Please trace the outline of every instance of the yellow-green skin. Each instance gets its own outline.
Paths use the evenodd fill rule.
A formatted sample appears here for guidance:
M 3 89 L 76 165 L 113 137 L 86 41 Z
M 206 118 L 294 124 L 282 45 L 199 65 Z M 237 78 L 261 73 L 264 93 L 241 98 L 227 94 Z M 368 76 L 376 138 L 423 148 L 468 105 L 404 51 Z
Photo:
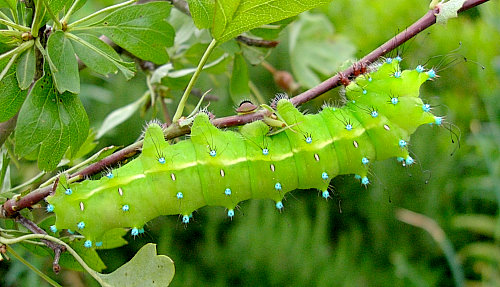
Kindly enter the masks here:
M 423 109 L 423 103 L 419 96 L 419 86 L 429 78 L 427 73 L 414 70 L 406 70 L 396 77 L 394 72 L 399 71 L 399 63 L 395 60 L 389 64 L 384 64 L 375 72 L 360 76 L 346 88 L 347 103 L 341 108 L 327 107 L 317 114 L 304 115 L 285 99 L 278 101 L 276 113 L 289 126 L 282 131 L 269 137 L 269 128 L 262 120 L 242 126 L 239 132 L 219 130 L 211 124 L 206 113 L 197 114 L 192 127 L 191 138 L 172 145 L 165 141 L 161 127 L 156 124 L 149 125 L 145 134 L 142 154 L 136 159 L 112 171 L 113 178 L 103 177 L 98 180 L 88 180 L 68 186 L 63 176 L 54 196 L 47 199 L 54 208 L 57 229 L 70 229 L 84 235 L 90 244 L 102 241 L 105 232 L 115 228 L 141 229 L 149 220 L 161 215 L 182 215 L 187 222 L 192 212 L 204 206 L 221 206 L 233 211 L 239 202 L 253 198 L 265 198 L 274 200 L 279 208 L 284 195 L 292 190 L 314 188 L 326 192 L 331 178 L 343 174 L 355 174 L 366 181 L 370 162 L 393 157 L 408 159 L 409 155 L 405 146 L 400 146 L 400 140 L 409 141 L 410 136 L 419 125 L 435 123 L 436 117 Z M 86 225 L 82 230 L 77 227 L 81 221 Z M 72 191 L 71 196 L 64 193 L 69 187 Z M 374 109 L 379 113 L 375 118 L 371 113 Z M 397 103 L 390 102 L 392 98 L 397 98 Z M 227 189 L 231 190 L 230 195 L 226 194 Z M 349 123 L 353 129 L 346 128 Z

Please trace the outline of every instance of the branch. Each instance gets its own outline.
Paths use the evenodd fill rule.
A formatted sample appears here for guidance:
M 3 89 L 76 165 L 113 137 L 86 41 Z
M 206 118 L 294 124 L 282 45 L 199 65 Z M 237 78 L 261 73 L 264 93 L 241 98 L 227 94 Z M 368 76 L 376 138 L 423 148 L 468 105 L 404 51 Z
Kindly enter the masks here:
M 53 242 L 45 239 L 41 239 L 42 242 L 54 251 L 53 271 L 57 274 L 59 273 L 60 269 L 59 261 L 61 253 L 65 251 L 66 251 L 66 247 L 62 245 Z M 47 235 L 47 233 L 33 222 L 30 220 L 20 215 L 18 215 L 15 220 L 20 223 L 33 233 L 36 234 L 40 234 Z
M 349 68 L 342 72 L 344 75 L 349 76 L 353 74 L 353 66 L 363 63 L 368 64 L 372 63 L 379 58 L 395 49 L 419 33 L 431 26 L 436 22 L 436 15 L 439 11 L 439 7 L 428 12 L 421 18 L 404 31 L 391 39 L 373 51 Z M 71 175 L 71 177 L 80 176 L 86 177 L 98 173 L 107 167 L 115 165 L 119 162 L 131 157 L 138 153 L 143 144 L 141 140 L 107 157 L 96 163 L 91 165 L 79 172 Z M 49 195 L 52 189 L 48 186 L 34 191 L 19 199 L 15 198 L 7 201 L 0 208 L 0 217 L 12 217 L 20 210 L 24 208 L 29 207 Z M 290 99 L 294 105 L 299 105 L 317 97 L 339 85 L 339 76 L 335 75 L 316 86 Z M 260 110 L 254 113 L 241 115 L 237 115 L 213 119 L 212 122 L 217 127 L 222 128 L 241 125 L 262 119 L 271 113 L 266 110 Z M 190 132 L 189 126 L 180 127 L 177 121 L 166 129 L 165 134 L 166 139 L 170 139 L 184 135 Z M 488 1 L 489 0 L 467 0 L 458 12 L 463 12 L 476 6 Z

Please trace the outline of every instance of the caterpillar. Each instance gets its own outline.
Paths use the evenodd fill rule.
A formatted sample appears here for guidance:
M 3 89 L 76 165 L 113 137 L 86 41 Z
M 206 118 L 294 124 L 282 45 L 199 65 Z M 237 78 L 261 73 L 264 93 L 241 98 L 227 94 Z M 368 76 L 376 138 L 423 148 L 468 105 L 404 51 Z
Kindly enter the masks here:
M 67 179 L 62 175 L 54 195 L 47 198 L 47 211 L 56 213 L 55 225 L 49 227 L 52 232 L 62 229 L 76 230 L 85 237 L 84 247 L 102 247 L 106 232 L 118 228 L 127 228 L 134 237 L 143 233 L 145 223 L 159 215 L 179 215 L 185 224 L 189 223 L 194 211 L 204 206 L 222 206 L 226 208 L 228 217 L 233 218 L 238 203 L 245 200 L 262 198 L 274 200 L 277 210 L 283 210 L 283 199 L 287 192 L 297 189 L 318 189 L 326 200 L 331 196 L 328 190 L 330 180 L 338 175 L 354 174 L 363 186 L 370 184 L 369 168 L 372 161 L 395 157 L 404 166 L 412 165 L 414 161 L 408 150 L 410 135 L 423 124 L 442 125 L 442 118 L 432 115 L 430 105 L 423 102 L 419 95 L 419 87 L 426 81 L 438 77 L 433 69 L 425 70 L 423 66 L 418 66 L 414 69 L 401 71 L 399 64 L 401 58 L 387 59 L 371 72 L 359 75 L 345 87 L 345 104 L 341 107 L 326 106 L 317 114 L 304 115 L 287 99 L 281 99 L 277 102 L 275 113 L 287 126 L 270 134 L 271 128 L 263 121 L 256 121 L 240 127 L 238 131 L 223 131 L 212 125 L 206 113 L 199 113 L 194 119 L 189 138 L 174 144 L 165 141 L 161 126 L 152 122 L 145 131 L 142 154 L 123 166 L 110 171 L 100 179 L 68 184 Z

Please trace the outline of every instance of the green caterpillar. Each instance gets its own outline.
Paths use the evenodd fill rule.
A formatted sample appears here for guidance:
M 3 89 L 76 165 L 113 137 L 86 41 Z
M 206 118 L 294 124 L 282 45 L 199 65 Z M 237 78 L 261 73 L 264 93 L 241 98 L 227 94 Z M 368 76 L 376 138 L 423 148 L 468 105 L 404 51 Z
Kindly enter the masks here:
M 346 103 L 342 108 L 326 106 L 319 114 L 304 115 L 296 109 L 288 99 L 282 99 L 278 101 L 275 113 L 288 127 L 269 136 L 270 127 L 260 120 L 240 127 L 239 132 L 220 130 L 213 126 L 205 113 L 200 113 L 195 117 L 190 138 L 173 145 L 165 141 L 162 129 L 158 124 L 150 124 L 145 133 L 142 154 L 131 162 L 110 172 L 99 180 L 88 180 L 68 185 L 65 177 L 61 176 L 59 184 L 54 195 L 46 199 L 49 203 L 47 210 L 56 214 L 56 223 L 50 228 L 52 232 L 62 229 L 76 230 L 85 237 L 84 247 L 101 247 L 106 232 L 118 228 L 128 228 L 134 236 L 144 232 L 144 224 L 160 215 L 181 214 L 183 222 L 187 224 L 190 220 L 192 212 L 204 206 L 222 206 L 228 209 L 227 215 L 232 218 L 239 202 L 253 198 L 263 198 L 272 199 L 280 211 L 283 207 L 282 200 L 286 193 L 296 189 L 319 189 L 325 199 L 331 196 L 328 191 L 329 180 L 338 175 L 353 174 L 365 185 L 369 184 L 368 173 L 371 161 L 395 157 L 404 165 L 411 165 L 414 161 L 409 154 L 407 146 L 410 136 L 421 124 L 441 124 L 443 118 L 432 115 L 430 105 L 423 103 L 419 96 L 419 89 L 422 83 L 437 76 L 432 69 L 427 71 L 421 66 L 413 70 L 399 70 L 400 57 L 393 59 L 389 58 L 373 72 L 359 76 L 346 87 Z

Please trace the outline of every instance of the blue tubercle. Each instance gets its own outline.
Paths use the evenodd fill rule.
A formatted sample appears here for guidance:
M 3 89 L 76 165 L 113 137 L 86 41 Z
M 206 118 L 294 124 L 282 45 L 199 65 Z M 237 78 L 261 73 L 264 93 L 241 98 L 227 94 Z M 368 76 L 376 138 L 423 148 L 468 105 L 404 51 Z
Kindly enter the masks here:
M 399 147 L 403 148 L 407 146 L 407 142 L 405 140 L 401 139 L 400 139 L 398 143 Z
M 325 172 L 323 172 L 322 175 L 321 174 L 323 180 L 327 180 L 329 177 L 329 175 Z
M 435 124 L 437 125 L 441 125 L 442 123 L 442 119 L 444 118 L 440 117 L 436 117 L 434 118 L 435 120 Z
M 427 75 L 429 76 L 429 79 L 435 78 L 437 76 L 435 71 L 433 69 L 429 69 L 431 70 L 427 71 Z
M 65 191 L 66 196 L 67 195 L 71 195 L 73 191 L 72 190 L 71 188 L 67 188 Z
M 56 226 L 54 225 L 52 225 L 49 227 L 51 232 L 56 233 L 58 230 Z
M 275 185 L 275 189 L 279 191 L 280 190 L 282 189 L 281 183 L 277 182 Z
M 360 180 L 361 178 L 361 176 L 357 174 L 355 174 L 354 177 L 355 179 Z
M 138 231 L 139 234 L 143 234 L 145 232 L 144 228 L 140 228 Z
M 182 218 L 182 222 L 185 224 L 188 224 L 190 220 L 190 217 L 188 215 L 184 215 Z
M 278 201 L 275 206 L 276 206 L 277 209 L 282 210 L 283 208 L 284 207 L 282 202 L 280 201 Z
M 176 195 L 176 196 L 178 199 L 182 199 L 183 197 L 183 193 L 182 192 L 178 192 Z
M 397 61 L 400 62 L 402 61 L 402 59 L 399 55 L 395 57 L 396 62 Z
M 306 140 L 305 139 L 306 143 L 310 144 L 312 142 L 312 138 L 310 136 L 305 138 L 307 139 Z
M 371 111 L 370 115 L 374 118 L 376 118 L 378 115 L 378 111 L 374 110 L 372 111 Z
M 107 178 L 111 179 L 115 176 L 114 175 L 112 172 L 108 172 L 106 175 Z
M 415 70 L 419 73 L 421 73 L 425 70 L 423 66 L 422 65 L 418 65 Z
M 370 183 L 368 178 L 366 176 L 361 179 L 361 183 L 364 185 L 368 185 Z
M 397 157 L 397 161 L 399 162 L 403 162 L 404 160 L 404 158 L 402 157 Z
M 159 163 L 161 164 L 165 164 L 166 161 L 164 157 L 160 157 L 158 160 Z
M 422 109 L 424 112 L 429 112 L 431 111 L 431 107 L 430 104 L 423 104 Z
M 328 199 L 330 196 L 329 191 L 326 190 L 322 192 L 322 197 L 326 199 Z
M 391 97 L 391 103 L 394 105 L 396 105 L 398 102 L 399 101 L 397 97 L 393 97 L 392 99 Z
M 406 164 L 408 165 L 412 165 L 414 163 L 414 159 L 412 157 L 408 156 L 405 161 Z
M 262 151 L 263 156 L 264 155 L 268 155 L 269 153 L 269 152 L 268 148 L 263 148 Z
M 346 130 L 351 131 L 352 129 L 352 125 L 350 124 L 346 124 L 346 128 L 345 126 Z
M 367 165 L 369 163 L 369 159 L 365 157 L 363 157 L 362 160 L 362 164 Z
M 131 234 L 133 236 L 137 236 L 139 234 L 139 230 L 138 229 L 134 227 L 133 229 L 132 227 Z
M 225 195 L 229 196 L 233 193 L 232 192 L 230 188 L 226 188 L 225 191 Z
M 217 153 L 216 152 L 215 150 L 210 150 L 209 154 L 211 155 L 209 156 L 215 157 Z
M 49 212 L 53 212 L 54 210 L 54 206 L 52 204 L 48 204 L 46 208 L 46 211 Z
M 393 75 L 395 78 L 400 78 L 401 76 L 401 71 L 395 71 Z
M 70 234 L 74 235 L 74 233 L 71 229 L 67 229 L 67 232 Z
M 101 241 L 99 241 L 95 243 L 95 246 L 98 247 L 102 247 L 103 246 L 103 242 Z
M 126 204 L 122 206 L 122 210 L 125 211 L 129 211 L 129 205 Z
M 86 240 L 84 243 L 84 247 L 89 248 L 93 247 L 92 246 L 92 241 L 90 240 Z
M 373 79 L 370 77 L 368 78 L 368 82 L 372 82 Z
M 362 93 L 365 95 L 367 94 L 367 90 L 363 89 Z
M 389 57 L 390 58 L 386 58 L 386 63 L 390 64 L 390 62 L 391 64 L 393 59 Z
M 82 221 L 78 223 L 77 226 L 78 229 L 84 229 L 85 227 L 85 223 Z
M 227 213 L 227 216 L 231 218 L 235 217 L 234 216 L 234 210 L 233 209 L 229 209 Z

